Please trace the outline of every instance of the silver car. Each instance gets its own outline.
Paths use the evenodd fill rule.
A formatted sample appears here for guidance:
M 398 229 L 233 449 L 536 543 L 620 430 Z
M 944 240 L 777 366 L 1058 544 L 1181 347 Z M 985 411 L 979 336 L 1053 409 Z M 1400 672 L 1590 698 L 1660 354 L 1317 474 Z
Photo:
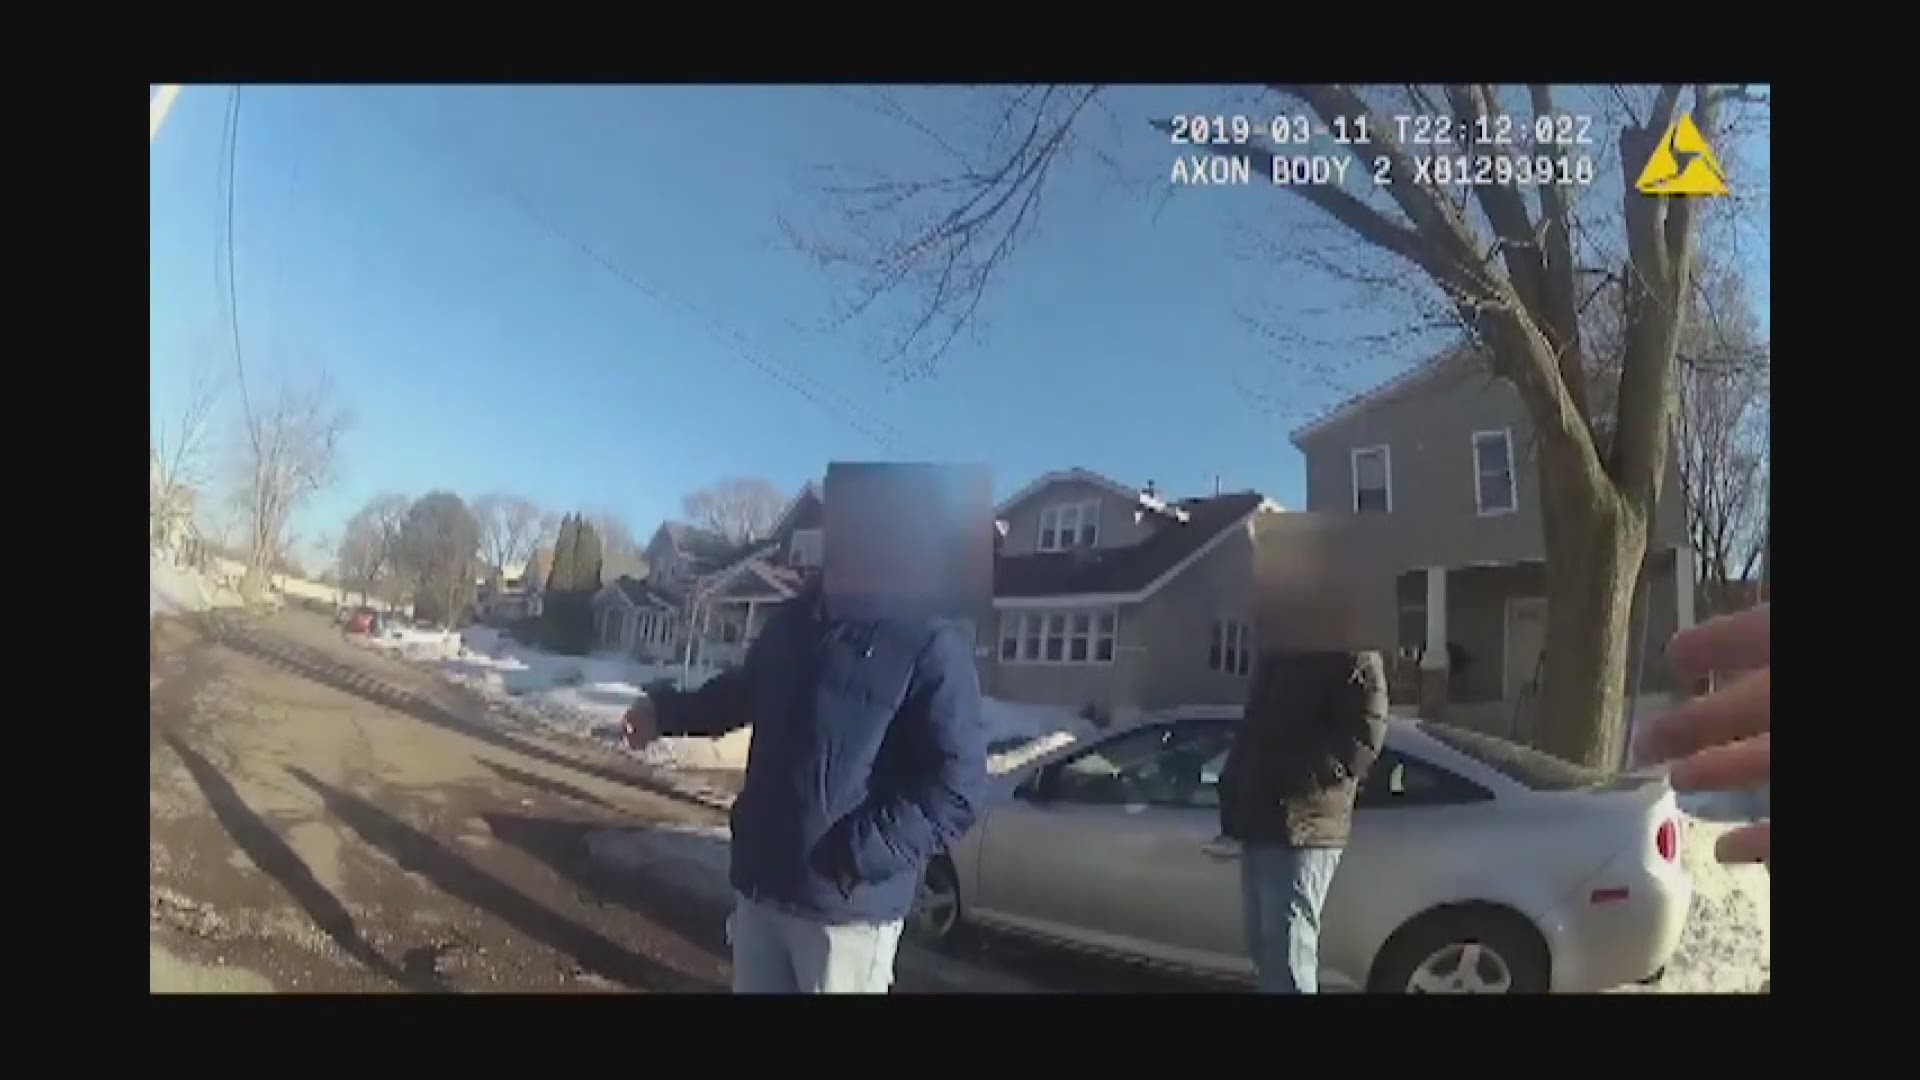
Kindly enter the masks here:
M 1352 834 L 1325 906 L 1320 956 L 1322 988 L 1398 992 L 1590 992 L 1655 978 L 1675 951 L 1692 890 L 1678 859 L 1681 821 L 1673 793 L 1661 776 L 1607 778 L 1510 743 L 1419 720 L 1394 720 L 1380 757 L 1360 787 Z M 1233 719 L 1218 715 L 1156 720 L 1054 753 L 1005 778 L 1006 793 L 953 851 L 928 867 L 910 924 L 918 939 L 941 945 L 970 923 L 1213 976 L 1252 978 L 1243 929 L 1237 845 L 1219 838 L 1217 781 L 1233 736 Z

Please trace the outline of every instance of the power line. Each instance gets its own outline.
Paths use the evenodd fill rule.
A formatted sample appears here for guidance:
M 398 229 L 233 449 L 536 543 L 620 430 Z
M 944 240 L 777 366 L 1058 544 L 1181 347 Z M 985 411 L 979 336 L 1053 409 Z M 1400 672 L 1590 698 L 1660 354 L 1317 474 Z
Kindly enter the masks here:
M 234 188 L 241 87 L 236 84 L 232 89 L 223 136 L 225 161 L 225 179 L 224 188 L 225 218 L 222 233 L 225 255 L 225 273 L 227 312 L 237 377 L 249 437 L 258 451 L 258 434 L 251 410 L 245 375 L 238 322 L 233 239 L 234 235 Z M 219 265 L 216 259 L 216 273 Z
M 608 255 L 544 217 L 518 191 L 495 175 L 488 173 L 493 182 L 486 185 L 494 195 L 509 202 L 544 232 L 572 247 L 629 286 L 661 305 L 672 308 L 701 322 L 711 334 L 729 339 L 739 358 L 847 426 L 869 438 L 890 453 L 904 457 L 901 433 L 887 422 L 871 416 L 826 385 L 786 363 L 762 357 L 740 332 L 682 299 L 644 281 L 621 266 Z M 377 114 L 416 147 L 427 148 L 426 141 L 400 129 L 404 126 L 381 109 Z M 467 176 L 472 170 L 456 170 Z

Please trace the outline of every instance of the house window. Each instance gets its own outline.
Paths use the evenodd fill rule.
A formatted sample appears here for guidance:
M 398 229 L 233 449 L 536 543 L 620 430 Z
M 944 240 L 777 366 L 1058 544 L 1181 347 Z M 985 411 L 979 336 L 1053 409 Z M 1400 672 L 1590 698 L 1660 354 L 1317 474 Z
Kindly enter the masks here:
M 1390 513 L 1392 508 L 1391 459 L 1389 446 L 1383 445 L 1356 449 L 1352 453 L 1352 469 L 1354 496 L 1354 511 Z
M 1220 619 L 1213 622 L 1208 657 L 1209 670 L 1244 676 L 1249 670 L 1252 647 L 1251 628 L 1245 623 L 1232 619 Z
M 1513 512 L 1517 506 L 1510 430 L 1477 432 L 1472 436 L 1476 475 L 1476 504 L 1480 514 L 1495 514 Z
M 1041 512 L 1038 550 L 1042 552 L 1064 551 L 1076 546 L 1092 547 L 1097 543 L 1099 504 L 1097 500 L 1048 507 Z
M 1000 660 L 1010 663 L 1081 664 L 1090 663 L 1110 663 L 1114 657 L 1118 614 L 1111 608 L 1071 610 L 1008 612 L 1001 617 Z
M 797 568 L 812 568 L 821 566 L 823 561 L 823 532 L 819 529 L 804 529 L 793 532 L 790 542 L 789 560 L 791 565 Z

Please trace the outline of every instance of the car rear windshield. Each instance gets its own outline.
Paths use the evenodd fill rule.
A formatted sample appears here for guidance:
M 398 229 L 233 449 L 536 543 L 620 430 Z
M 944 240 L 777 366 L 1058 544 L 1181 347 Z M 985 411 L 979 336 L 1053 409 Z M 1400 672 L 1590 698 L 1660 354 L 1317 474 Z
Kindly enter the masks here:
M 1430 722 L 1422 725 L 1423 732 L 1436 740 L 1492 768 L 1533 790 L 1558 791 L 1588 788 L 1605 782 L 1605 775 L 1560 759 L 1540 751 L 1491 736 Z

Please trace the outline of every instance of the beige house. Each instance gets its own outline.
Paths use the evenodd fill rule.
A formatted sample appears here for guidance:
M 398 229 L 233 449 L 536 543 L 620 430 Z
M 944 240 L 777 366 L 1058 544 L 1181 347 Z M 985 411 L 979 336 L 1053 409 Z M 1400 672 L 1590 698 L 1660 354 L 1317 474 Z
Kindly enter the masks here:
M 998 530 L 991 631 L 978 635 L 982 688 L 991 695 L 1015 701 L 1088 707 L 1111 716 L 1131 710 L 1191 704 L 1231 704 L 1243 701 L 1252 657 L 1252 520 L 1281 508 L 1253 491 L 1167 502 L 1150 485 L 1138 491 L 1086 470 L 1072 469 L 1043 476 L 995 508 Z
M 1393 525 L 1383 530 L 1398 587 L 1398 652 L 1394 678 L 1396 700 L 1500 734 L 1526 738 L 1530 729 L 1529 705 L 1536 700 L 1546 622 L 1544 546 L 1532 430 L 1516 390 L 1463 350 L 1453 350 L 1359 396 L 1295 431 L 1291 439 L 1305 456 L 1308 511 L 1386 515 Z M 1693 624 L 1695 592 L 1677 472 L 1672 469 L 1663 485 L 1633 624 L 1638 655 L 1629 665 L 1629 693 L 1664 694 L 1672 689 L 1663 644 L 1676 628 Z

